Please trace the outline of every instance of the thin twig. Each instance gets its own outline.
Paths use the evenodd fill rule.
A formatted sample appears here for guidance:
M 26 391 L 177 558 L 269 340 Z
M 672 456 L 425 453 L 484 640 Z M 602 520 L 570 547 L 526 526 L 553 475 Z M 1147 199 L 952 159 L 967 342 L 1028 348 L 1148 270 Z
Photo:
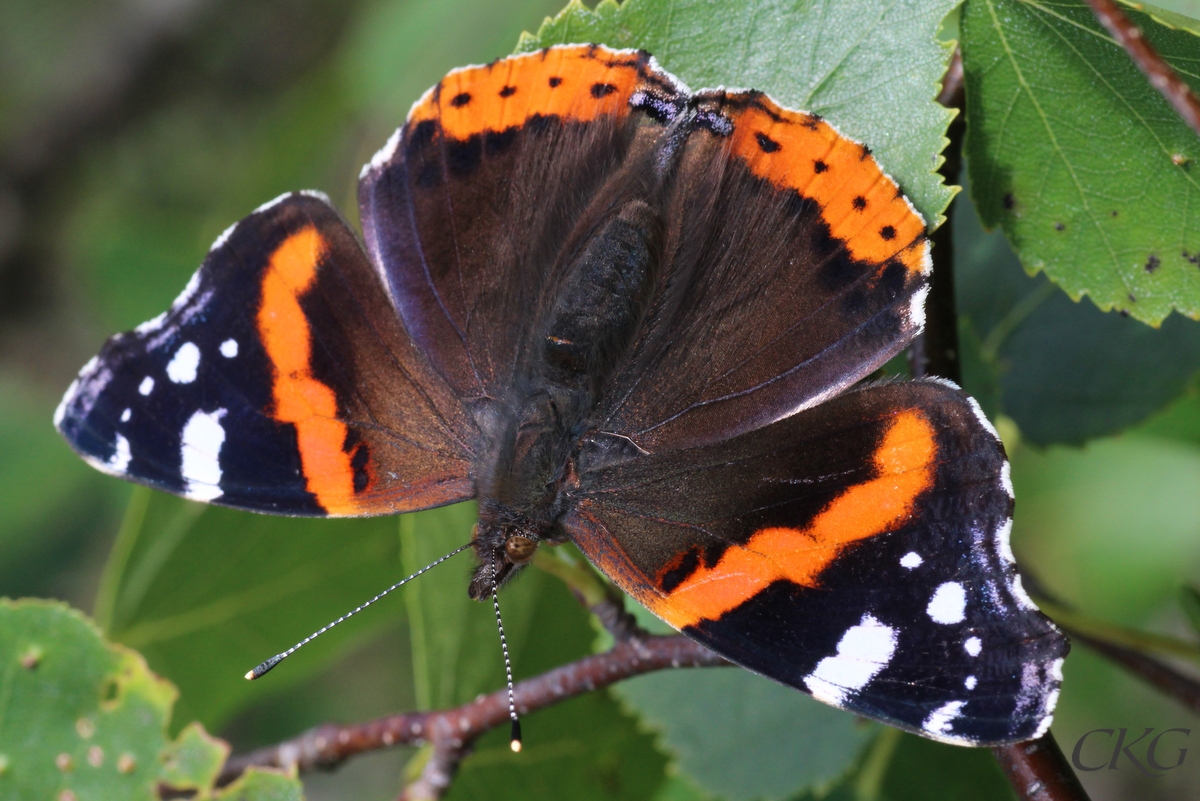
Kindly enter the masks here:
M 1189 676 L 1149 655 L 1064 627 L 1074 640 L 1082 642 L 1185 706 L 1200 715 L 1200 682 Z
M 1114 0 L 1088 0 L 1097 18 L 1122 47 L 1147 78 L 1149 82 L 1174 108 L 1187 125 L 1200 135 L 1200 101 L 1190 88 L 1145 39 L 1143 32 L 1127 17 Z
M 432 745 L 432 754 L 418 779 L 405 790 L 405 799 L 437 799 L 446 791 L 459 763 L 481 734 L 509 721 L 507 690 L 501 689 L 455 709 L 394 715 L 365 723 L 346 725 L 325 724 L 283 743 L 229 758 L 217 783 L 228 784 L 250 766 L 297 768 L 300 772 L 333 768 L 353 755 L 396 745 Z M 631 677 L 668 668 L 720 666 L 728 664 L 722 657 L 682 635 L 642 637 L 617 643 L 610 651 L 581 659 L 514 685 L 514 697 L 519 714 L 524 715 Z
M 1048 732 L 1041 739 L 992 748 L 993 753 L 1017 794 L 1024 801 L 1086 801 L 1088 796 L 1052 735 Z
M 958 109 L 961 113 L 963 106 L 963 92 L 964 74 L 961 47 L 956 47 L 942 82 L 942 88 L 937 98 L 937 102 L 945 107 Z

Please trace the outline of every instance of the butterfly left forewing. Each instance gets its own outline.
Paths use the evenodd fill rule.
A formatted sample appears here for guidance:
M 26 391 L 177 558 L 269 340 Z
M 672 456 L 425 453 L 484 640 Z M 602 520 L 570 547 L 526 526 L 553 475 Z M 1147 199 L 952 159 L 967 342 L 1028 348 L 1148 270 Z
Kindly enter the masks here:
M 726 442 L 628 460 L 581 475 L 576 505 L 565 523 L 574 542 L 618 584 L 670 624 L 745 667 L 811 693 L 823 701 L 951 743 L 984 744 L 1029 739 L 1048 725 L 1058 689 L 1065 639 L 1025 596 L 1008 547 L 1012 500 L 1003 448 L 973 402 L 945 384 L 922 382 L 891 384 L 854 390 L 785 420 Z
M 133 331 L 111 337 L 68 390 L 55 418 L 59 430 L 83 457 L 105 472 L 189 497 L 244 509 L 294 515 L 338 516 L 392 513 L 463 500 L 475 494 L 469 466 L 480 436 L 459 402 L 413 347 L 354 234 L 322 196 L 295 192 L 264 206 L 223 234 L 172 309 Z

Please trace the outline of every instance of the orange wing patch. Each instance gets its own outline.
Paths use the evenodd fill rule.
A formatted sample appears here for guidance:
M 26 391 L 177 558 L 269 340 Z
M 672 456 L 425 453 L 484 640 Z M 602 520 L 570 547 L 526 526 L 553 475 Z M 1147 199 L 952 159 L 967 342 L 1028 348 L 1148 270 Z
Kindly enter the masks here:
M 916 410 L 906 410 L 895 418 L 874 455 L 878 477 L 844 491 L 805 528 L 773 527 L 759 530 L 742 546 L 729 547 L 712 568 L 700 566 L 668 595 L 638 598 L 674 627 L 682 628 L 718 618 L 780 579 L 815 588 L 821 573 L 849 544 L 892 530 L 910 514 L 915 499 L 932 485 L 936 452 L 935 432 L 926 418 Z
M 523 124 L 534 115 L 555 115 L 575 121 L 588 121 L 602 115 L 620 115 L 628 112 L 628 100 L 640 83 L 647 59 L 640 54 L 622 53 L 592 44 L 550 48 L 533 53 L 505 58 L 482 67 L 472 67 L 453 71 L 418 101 L 408 116 L 411 125 L 427 120 L 437 120 L 448 137 L 462 140 L 487 130 L 500 131 Z
M 868 151 L 814 115 L 783 109 L 764 96 L 755 94 L 750 102 L 732 114 L 734 122 L 730 145 L 733 152 L 747 163 L 754 174 L 782 187 L 792 188 L 817 202 L 833 236 L 844 241 L 853 259 L 880 265 L 896 257 L 913 273 L 925 272 L 928 243 L 924 240 L 925 222 L 903 197 L 894 181 L 883 172 Z M 748 97 L 734 95 L 729 98 L 735 101 Z
M 309 226 L 291 235 L 275 250 L 262 280 L 261 303 L 257 317 L 258 332 L 274 369 L 273 390 L 275 420 L 295 425 L 302 467 L 308 489 L 329 515 L 350 515 L 359 512 L 354 497 L 354 470 L 351 456 L 343 448 L 347 435 L 347 426 L 338 419 L 336 395 L 331 388 L 314 377 L 311 371 L 311 330 L 299 301 L 315 280 L 318 265 L 328 246 L 315 227 Z

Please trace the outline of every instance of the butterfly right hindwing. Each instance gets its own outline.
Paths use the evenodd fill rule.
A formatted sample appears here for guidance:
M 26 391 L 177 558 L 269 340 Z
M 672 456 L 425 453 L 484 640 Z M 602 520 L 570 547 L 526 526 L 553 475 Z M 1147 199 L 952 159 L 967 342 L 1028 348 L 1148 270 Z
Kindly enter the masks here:
M 981 745 L 1034 738 L 1048 725 L 1057 695 L 1067 641 L 1023 593 L 1008 544 L 1013 500 L 1002 446 L 972 400 L 940 382 L 911 382 L 858 388 L 775 424 L 724 442 L 632 459 L 580 475 L 576 507 L 565 523 L 573 541 L 625 590 L 673 626 L 745 667 L 813 694 L 821 700 L 942 741 Z

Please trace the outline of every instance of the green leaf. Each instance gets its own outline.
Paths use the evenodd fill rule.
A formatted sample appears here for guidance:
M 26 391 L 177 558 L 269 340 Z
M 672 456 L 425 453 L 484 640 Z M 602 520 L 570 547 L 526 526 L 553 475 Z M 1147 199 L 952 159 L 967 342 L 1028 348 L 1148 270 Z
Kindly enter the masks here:
M 157 799 L 159 782 L 183 789 L 207 790 L 229 750 L 227 745 L 206 735 L 199 726 L 189 726 L 177 742 L 169 744 L 165 730 L 177 692 L 170 683 L 154 675 L 136 652 L 104 642 L 97 628 L 79 613 L 57 602 L 0 600 L 0 758 L 5 766 L 0 773 L 0 796 L 14 801 L 75 798 L 97 801 L 129 801 Z
M 400 577 L 395 520 L 387 518 L 359 520 L 323 520 L 269 517 L 198 504 L 140 488 L 133 495 L 130 509 L 102 580 L 97 610 L 111 638 L 142 651 L 153 668 L 175 682 L 182 691 L 177 717 L 197 720 L 214 729 L 244 705 L 268 697 L 315 673 L 343 653 L 349 643 L 365 639 L 396 620 L 399 610 L 395 599 L 386 600 L 314 641 L 262 679 L 250 683 L 242 677 L 248 669 L 361 603 Z
M 296 778 L 277 771 L 267 769 L 251 768 L 235 781 L 214 796 L 217 801 L 303 801 L 303 793 L 301 784 Z
M 446 797 L 447 801 L 522 801 L 529 799 L 570 799 L 574 801 L 641 801 L 651 797 L 663 782 L 667 758 L 654 747 L 653 736 L 641 730 L 635 717 L 623 711 L 607 692 L 594 692 L 548 708 L 523 718 L 524 747 L 519 755 L 509 749 L 507 728 L 503 726 L 481 739 L 477 752 L 464 763 Z
M 766 92 L 787 107 L 820 113 L 847 135 L 868 144 L 886 172 L 893 176 L 928 222 L 937 223 L 954 192 L 936 172 L 952 112 L 934 102 L 953 45 L 936 40 L 941 20 L 958 5 L 957 0 L 902 0 L 892 3 L 838 0 L 734 0 L 718 3 L 701 0 L 629 0 L 622 4 L 603 0 L 591 11 L 575 0 L 557 16 L 545 22 L 536 35 L 522 36 L 519 53 L 558 43 L 590 42 L 649 50 L 664 67 L 694 88 L 721 86 L 752 87 Z
M 927 801 L 932 798 L 941 801 L 1015 801 L 1016 796 L 989 749 L 968 748 L 943 744 L 902 732 L 880 787 L 880 798 L 890 801 Z
M 54 401 L 41 396 L 6 370 L 0 376 L 0 486 L 0 595 L 48 595 L 62 592 L 62 582 L 54 583 L 53 576 L 77 567 L 81 554 L 80 544 L 105 535 L 113 524 L 128 489 L 117 482 L 109 481 L 78 458 L 63 441 L 51 424 Z
M 1016 421 L 1024 438 L 1036 444 L 1076 443 L 1115 432 L 1142 421 L 1181 394 L 1200 368 L 1200 324 L 1174 314 L 1156 330 L 1124 316 L 1103 313 L 1092 304 L 1073 302 L 1043 275 L 1028 277 L 1000 231 L 985 233 L 967 192 L 958 197 L 951 217 L 964 384 L 990 414 L 1004 414 Z
M 786 798 L 808 787 L 825 785 L 847 771 L 877 729 L 848 714 L 820 703 L 805 694 L 739 668 L 710 669 L 669 670 L 638 677 L 615 686 L 614 693 L 638 711 L 645 723 L 661 734 L 660 742 L 677 760 L 677 768 L 703 790 L 731 801 Z
M 1101 310 L 1125 310 L 1132 316 L 1157 327 L 1173 310 L 1200 319 L 1200 219 L 1192 210 L 1200 183 L 1200 142 L 1099 24 L 1086 2 L 1043 3 L 1036 0 L 970 0 L 964 7 L 961 24 L 968 121 L 966 152 L 973 181 L 972 192 L 987 227 L 1002 226 L 1029 271 L 1044 271 L 1075 300 L 1086 294 Z M 1193 88 L 1200 88 L 1196 66 L 1200 45 L 1194 33 L 1169 28 L 1144 13 L 1126 9 L 1150 42 Z
M 160 757 L 163 767 L 162 780 L 173 788 L 181 790 L 191 789 L 201 791 L 212 788 L 230 752 L 228 744 L 207 734 L 201 724 L 194 722 L 183 728 L 174 742 L 168 744 Z
M 1200 592 L 1194 586 L 1188 585 L 1182 585 L 1180 592 L 1180 604 L 1194 630 L 1200 633 Z
M 1200 511 L 1200 448 L 1159 438 L 1128 435 L 1091 442 L 1084 448 L 1053 447 L 1041 452 L 1022 446 L 1010 451 L 1017 509 L 1014 520 L 1013 547 L 1025 571 L 1031 571 L 1049 593 L 1092 617 L 1129 627 L 1150 629 L 1154 613 L 1175 606 L 1177 587 L 1194 579 L 1194 566 L 1200 562 L 1200 539 L 1196 535 Z

